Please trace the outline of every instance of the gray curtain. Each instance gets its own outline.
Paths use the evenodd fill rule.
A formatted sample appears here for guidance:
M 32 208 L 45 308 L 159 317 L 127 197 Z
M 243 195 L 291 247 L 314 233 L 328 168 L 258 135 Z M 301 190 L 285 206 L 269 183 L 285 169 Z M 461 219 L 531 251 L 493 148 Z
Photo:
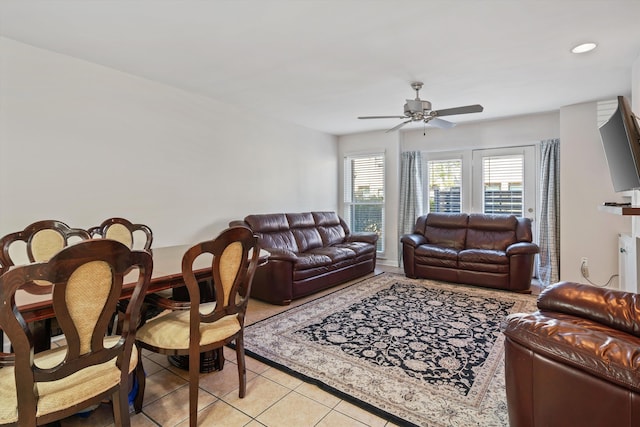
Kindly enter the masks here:
M 401 156 L 400 175 L 399 225 L 398 252 L 398 265 L 401 266 L 402 256 L 402 247 L 399 238 L 403 235 L 412 232 L 417 218 L 423 214 L 422 158 L 420 152 L 415 151 L 413 152 L 402 152 Z
M 559 139 L 541 141 L 540 215 L 539 233 L 538 240 L 540 248 L 537 266 L 537 275 L 541 285 L 545 287 L 559 280 L 560 250 L 560 234 L 559 175 L 560 153 Z

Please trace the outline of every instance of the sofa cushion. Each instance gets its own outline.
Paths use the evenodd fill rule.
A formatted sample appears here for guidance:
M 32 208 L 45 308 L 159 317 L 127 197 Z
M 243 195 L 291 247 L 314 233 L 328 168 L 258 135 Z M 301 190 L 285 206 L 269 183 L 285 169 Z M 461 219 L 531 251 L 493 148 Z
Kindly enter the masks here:
M 467 226 L 468 214 L 436 213 L 427 215 L 424 234 L 428 243 L 458 250 L 464 249 L 467 231 Z
M 517 242 L 516 238 L 517 218 L 512 215 L 498 215 L 470 214 L 465 247 L 471 249 L 483 249 L 505 251 L 508 245 Z
M 306 252 L 313 249 L 323 247 L 321 236 L 316 228 L 298 228 L 293 230 L 293 234 L 295 238 L 299 252 Z
M 493 264 L 508 264 L 509 260 L 505 252 L 501 251 L 482 249 L 467 249 L 459 252 L 458 257 L 460 262 L 484 263 Z
M 456 268 L 458 261 L 458 251 L 452 248 L 428 244 L 424 244 L 415 249 L 415 260 L 417 264 Z
M 332 226 L 318 226 L 318 230 L 322 239 L 324 245 L 327 246 L 335 245 L 344 242 L 346 235 L 344 229 L 341 225 L 334 225 Z
M 301 253 L 296 259 L 294 268 L 297 270 L 302 270 L 331 265 L 332 261 L 329 256 L 323 254 Z
M 289 223 L 285 214 L 266 214 L 262 215 L 249 215 L 245 217 L 245 221 L 249 226 L 251 230 L 257 233 L 267 233 L 288 230 L 289 228 Z
M 433 245 L 439 245 L 443 247 L 451 248 L 457 250 L 463 249 L 465 244 L 465 239 L 467 231 L 465 228 L 460 229 L 444 228 L 427 226 L 425 235 L 427 239 L 427 242 Z
M 419 257 L 428 257 L 446 259 L 457 260 L 458 256 L 458 251 L 452 248 L 429 244 L 423 244 L 416 248 L 415 255 Z
M 339 216 L 335 212 L 329 211 L 324 212 L 314 212 L 312 213 L 314 220 L 316 226 L 329 226 L 340 225 L 341 223 Z
M 500 274 L 509 272 L 509 260 L 505 252 L 492 250 L 480 249 L 467 249 L 459 252 L 458 257 L 458 268 L 464 270 L 468 270 L 481 272 L 496 273 Z
M 334 246 L 330 247 L 322 247 L 313 249 L 308 253 L 325 255 L 332 259 L 333 263 L 349 259 L 355 258 L 356 253 L 350 249 Z
M 286 218 L 290 229 L 315 227 L 315 222 L 312 213 L 308 212 L 304 213 L 290 213 L 286 214 Z
M 340 243 L 332 246 L 342 248 L 346 248 L 351 250 L 358 256 L 375 252 L 376 248 L 375 246 L 369 243 L 363 242 L 346 242 L 344 243 Z
M 298 246 L 295 238 L 291 230 L 286 230 L 286 231 L 270 233 L 263 233 L 257 232 L 255 233 L 259 238 L 261 242 L 260 245 L 264 248 L 274 248 L 286 250 L 289 250 L 293 252 L 298 252 Z
M 346 235 L 345 230 L 338 216 L 335 212 L 313 212 L 313 216 L 315 221 L 316 226 L 321 236 L 324 246 L 329 246 L 344 242 Z
M 290 213 L 286 215 L 289 227 L 292 231 L 296 241 L 298 252 L 305 252 L 311 249 L 317 248 L 322 246 L 322 240 L 318 231 L 315 226 L 315 221 L 311 212 L 304 213 Z

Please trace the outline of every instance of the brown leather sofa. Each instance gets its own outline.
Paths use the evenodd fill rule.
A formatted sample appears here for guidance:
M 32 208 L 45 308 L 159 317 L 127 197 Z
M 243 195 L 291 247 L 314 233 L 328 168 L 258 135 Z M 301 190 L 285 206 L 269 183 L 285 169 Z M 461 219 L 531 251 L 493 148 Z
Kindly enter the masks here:
M 531 314 L 515 314 L 508 317 L 504 328 L 505 340 L 505 367 L 506 389 L 510 427 L 594 427 L 610 426 L 623 427 L 640 426 L 640 295 L 569 282 L 561 282 L 546 288 L 537 299 L 538 311 Z
M 535 255 L 540 249 L 532 241 L 531 221 L 527 218 L 521 218 L 511 215 L 496 215 L 472 213 L 430 213 L 417 219 L 413 233 L 402 236 L 404 272 L 408 278 L 424 278 L 483 286 L 521 292 L 530 292 L 530 287 Z
M 253 281 L 251 296 L 274 304 L 287 305 L 293 300 L 373 272 L 376 262 L 376 246 L 378 237 L 376 233 L 351 233 L 346 223 L 334 212 L 307 212 L 305 213 L 286 213 L 251 215 L 245 217 L 243 221 L 233 221 L 229 225 L 243 225 L 248 227 L 258 236 L 260 247 L 270 253 L 267 263 L 257 269 Z

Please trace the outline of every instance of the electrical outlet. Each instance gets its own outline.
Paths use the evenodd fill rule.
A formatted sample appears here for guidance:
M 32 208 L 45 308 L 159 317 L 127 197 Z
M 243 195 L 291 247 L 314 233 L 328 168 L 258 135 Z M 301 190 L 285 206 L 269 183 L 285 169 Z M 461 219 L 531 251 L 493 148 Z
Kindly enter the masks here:
M 588 278 L 589 276 L 588 258 L 584 257 L 581 260 L 581 265 L 580 267 L 582 276 L 585 278 Z

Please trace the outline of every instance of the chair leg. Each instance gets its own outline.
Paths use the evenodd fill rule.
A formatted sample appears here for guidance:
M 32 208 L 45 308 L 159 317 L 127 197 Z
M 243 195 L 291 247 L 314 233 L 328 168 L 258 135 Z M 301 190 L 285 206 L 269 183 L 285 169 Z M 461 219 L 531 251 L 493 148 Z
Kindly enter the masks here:
M 239 397 L 242 398 L 246 395 L 246 370 L 244 348 L 243 336 L 242 331 L 236 339 L 236 353 L 238 369 L 239 379 Z
M 200 363 L 200 356 L 199 349 L 190 349 L 189 358 L 189 423 L 190 427 L 197 427 L 197 416 L 198 394 L 199 385 Z
M 114 419 L 115 426 L 130 427 L 129 405 L 127 387 L 121 387 L 117 391 L 113 393 L 112 398 L 113 413 Z
M 146 385 L 146 377 L 142 361 L 142 349 L 139 347 L 137 347 L 138 355 L 138 361 L 135 370 L 135 376 L 138 385 L 138 389 L 133 402 L 135 413 L 140 413 L 142 409 L 145 389 Z
M 216 350 L 215 351 L 217 355 L 216 364 L 216 368 L 221 371 L 224 367 L 225 362 L 224 351 L 224 347 L 221 347 Z

